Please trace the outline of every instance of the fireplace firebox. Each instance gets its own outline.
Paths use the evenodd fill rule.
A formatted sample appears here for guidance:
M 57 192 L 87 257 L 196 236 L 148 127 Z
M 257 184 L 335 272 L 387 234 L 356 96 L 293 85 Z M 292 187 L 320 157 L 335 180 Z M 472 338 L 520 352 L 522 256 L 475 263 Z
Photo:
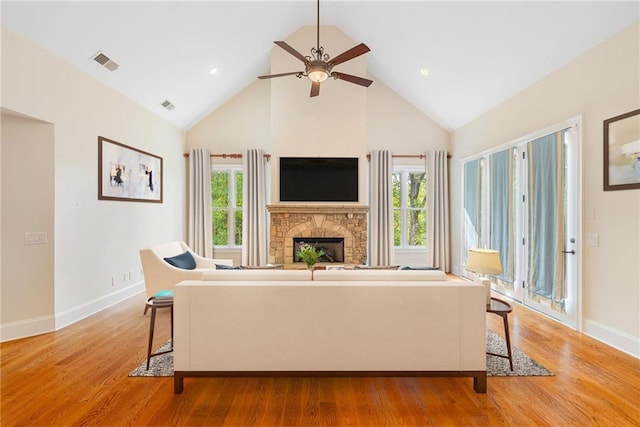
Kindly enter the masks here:
M 293 238 L 294 247 L 293 256 L 293 262 L 302 262 L 298 254 L 301 244 L 306 243 L 318 249 L 323 249 L 325 253 L 319 260 L 319 262 L 330 263 L 344 263 L 344 238 L 338 237 L 332 237 L 328 238 L 320 237 L 300 237 L 298 238 Z

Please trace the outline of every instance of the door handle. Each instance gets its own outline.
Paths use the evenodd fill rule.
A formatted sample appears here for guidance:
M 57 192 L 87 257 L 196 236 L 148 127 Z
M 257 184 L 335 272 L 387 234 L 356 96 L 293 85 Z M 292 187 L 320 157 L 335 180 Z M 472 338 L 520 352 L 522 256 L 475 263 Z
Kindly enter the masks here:
M 575 250 L 565 251 L 563 249 L 562 253 L 575 255 Z

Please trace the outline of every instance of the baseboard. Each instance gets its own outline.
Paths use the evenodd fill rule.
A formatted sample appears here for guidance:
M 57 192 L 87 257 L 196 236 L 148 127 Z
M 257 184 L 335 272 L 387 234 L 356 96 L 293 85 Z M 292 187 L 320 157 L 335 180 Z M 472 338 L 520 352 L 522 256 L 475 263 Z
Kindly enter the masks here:
M 7 323 L 0 325 L 0 342 L 5 342 L 51 332 L 55 331 L 55 319 L 53 315 L 46 316 Z
M 595 339 L 633 356 L 640 359 L 640 338 L 631 335 L 589 319 L 583 319 L 583 333 Z
M 56 313 L 55 322 L 55 329 L 57 330 L 70 325 L 96 313 L 127 299 L 135 295 L 145 291 L 144 282 L 140 281 L 128 287 L 119 290 L 94 300 L 61 313 Z

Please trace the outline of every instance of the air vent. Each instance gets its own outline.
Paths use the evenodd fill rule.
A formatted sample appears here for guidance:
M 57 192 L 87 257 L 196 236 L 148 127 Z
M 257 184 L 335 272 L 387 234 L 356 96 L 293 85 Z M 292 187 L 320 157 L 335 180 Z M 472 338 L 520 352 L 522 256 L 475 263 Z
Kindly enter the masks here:
M 170 111 L 174 109 L 175 107 L 176 106 L 169 101 L 170 100 L 166 100 L 161 103 L 161 104 L 163 107 Z
M 98 52 L 93 58 L 95 61 L 106 68 L 111 71 L 114 71 L 118 69 L 119 65 L 106 55 L 102 52 Z

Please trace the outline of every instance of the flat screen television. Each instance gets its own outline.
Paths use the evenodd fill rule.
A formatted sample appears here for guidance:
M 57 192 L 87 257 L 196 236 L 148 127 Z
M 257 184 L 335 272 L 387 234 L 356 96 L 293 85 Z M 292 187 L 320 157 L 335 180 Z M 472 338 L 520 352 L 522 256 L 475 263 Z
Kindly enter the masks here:
M 280 157 L 280 202 L 358 202 L 358 158 L 318 158 L 296 157 Z

